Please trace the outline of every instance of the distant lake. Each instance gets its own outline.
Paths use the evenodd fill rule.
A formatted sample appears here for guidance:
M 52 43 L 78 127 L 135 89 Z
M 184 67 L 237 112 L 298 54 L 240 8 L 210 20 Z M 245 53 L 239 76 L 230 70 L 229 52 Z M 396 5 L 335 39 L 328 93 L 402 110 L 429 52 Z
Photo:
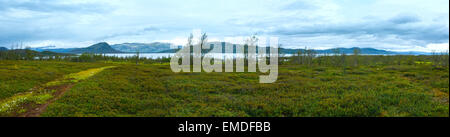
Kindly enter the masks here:
M 166 57 L 171 57 L 176 54 L 174 53 L 140 53 L 139 56 L 142 57 L 150 59 L 154 59 Z M 212 53 L 213 57 L 223 57 L 227 58 L 238 57 L 242 57 L 244 56 L 240 54 L 226 53 L 222 54 L 218 53 Z M 103 55 L 109 56 L 122 57 L 131 57 L 137 55 L 134 53 L 108 53 Z M 284 56 L 291 56 L 291 54 L 284 54 Z
M 171 57 L 176 54 L 174 53 L 140 53 L 139 56 L 142 57 L 150 59 L 154 59 L 166 57 Z M 106 53 L 108 54 L 103 54 L 107 56 L 124 57 L 131 57 L 137 55 L 134 53 Z
M 139 53 L 140 57 L 142 57 L 150 59 L 154 59 L 166 57 L 171 57 L 176 54 L 174 53 Z M 215 57 L 221 57 L 221 56 L 226 58 L 239 57 L 243 57 L 243 55 L 239 54 L 239 55 L 231 53 L 226 53 L 222 54 L 218 53 L 213 53 L 211 54 Z M 137 55 L 134 53 L 107 53 L 103 55 L 109 56 L 122 57 L 131 57 Z M 372 55 L 377 55 L 390 56 L 392 55 L 380 54 L 360 54 L 363 55 L 369 56 Z M 294 54 L 283 54 L 279 56 L 289 57 L 293 55 Z M 325 54 L 316 54 L 316 56 L 325 56 Z M 328 54 L 326 55 L 330 56 L 333 54 Z M 352 54 L 348 54 L 346 55 L 350 55 Z

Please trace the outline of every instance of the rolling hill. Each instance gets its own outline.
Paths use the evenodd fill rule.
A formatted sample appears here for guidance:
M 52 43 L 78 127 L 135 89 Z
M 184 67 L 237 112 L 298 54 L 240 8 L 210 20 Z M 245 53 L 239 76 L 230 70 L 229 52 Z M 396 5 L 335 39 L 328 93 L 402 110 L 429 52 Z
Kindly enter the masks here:
M 0 47 L 0 51 L 7 51 L 8 49 L 4 47 Z
M 111 47 L 108 43 L 104 42 L 101 42 L 85 48 L 79 48 L 73 49 L 69 52 L 72 53 L 78 53 L 76 54 L 83 53 L 122 53 L 122 51 L 119 51 Z
M 130 53 L 138 51 L 142 53 L 159 53 L 165 51 L 170 50 L 170 43 L 165 43 L 156 42 L 152 43 L 127 43 L 111 45 L 111 47 L 115 49 L 116 50 L 124 52 L 130 52 Z
M 40 52 L 28 49 L 16 49 L 14 50 L 0 51 L 1 52 L 7 54 L 13 54 L 23 56 L 31 55 L 34 56 L 71 56 L 75 54 L 63 53 L 59 53 L 48 51 L 44 51 Z

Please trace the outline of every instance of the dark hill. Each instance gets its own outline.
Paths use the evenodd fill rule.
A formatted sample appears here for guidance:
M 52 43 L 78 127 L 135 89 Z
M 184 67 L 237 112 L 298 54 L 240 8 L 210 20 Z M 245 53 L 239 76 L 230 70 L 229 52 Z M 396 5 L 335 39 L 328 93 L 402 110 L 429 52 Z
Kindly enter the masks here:
M 116 50 L 112 48 L 109 44 L 105 42 L 101 42 L 93 45 L 86 48 L 79 48 L 71 50 L 70 53 L 121 53 L 121 51 Z
M 0 51 L 7 51 L 8 49 L 4 47 L 0 47 Z
M 61 53 L 59 53 L 48 51 L 39 52 L 37 51 L 26 49 L 17 49 L 13 50 L 1 51 L 2 54 L 8 55 L 15 56 L 15 55 L 24 57 L 27 56 L 73 56 L 73 54 Z

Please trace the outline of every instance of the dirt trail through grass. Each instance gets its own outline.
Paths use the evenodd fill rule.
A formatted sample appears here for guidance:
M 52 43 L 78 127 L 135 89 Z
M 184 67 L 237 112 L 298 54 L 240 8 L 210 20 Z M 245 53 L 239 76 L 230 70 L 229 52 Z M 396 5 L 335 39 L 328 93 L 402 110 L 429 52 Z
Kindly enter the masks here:
M 81 81 L 93 76 L 98 73 L 106 69 L 113 68 L 116 66 L 110 66 L 104 67 L 91 69 L 67 75 L 62 78 L 48 83 L 34 88 L 30 90 L 30 92 L 18 94 L 14 96 L 4 100 L 5 101 L 0 102 L 0 116 L 7 116 L 30 117 L 38 117 L 43 112 L 44 112 L 48 105 L 52 103 L 62 97 L 64 93 L 70 90 L 72 86 Z

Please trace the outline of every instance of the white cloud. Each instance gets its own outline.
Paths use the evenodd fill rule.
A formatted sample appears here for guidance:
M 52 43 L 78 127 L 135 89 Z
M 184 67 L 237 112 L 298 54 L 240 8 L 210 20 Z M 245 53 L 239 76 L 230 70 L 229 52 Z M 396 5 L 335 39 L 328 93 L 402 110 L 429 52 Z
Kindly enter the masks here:
M 302 48 L 306 46 L 319 49 L 339 47 L 370 47 L 391 50 L 418 50 L 422 51 L 432 49 L 441 50 L 442 48 L 433 43 L 448 43 L 449 17 L 448 0 L 390 0 L 364 1 L 342 0 L 338 1 L 326 0 L 243 0 L 187 0 L 183 1 L 175 0 L 153 1 L 139 0 L 40 0 L 26 1 L 0 0 L 0 46 L 6 46 L 16 42 L 37 43 L 33 45 L 53 44 L 60 47 L 81 46 L 90 46 L 81 44 L 87 44 L 104 41 L 114 44 L 125 42 L 170 42 L 182 46 L 193 29 L 200 29 L 209 34 L 211 41 L 221 40 L 226 37 L 243 36 L 249 36 L 255 33 L 266 36 L 277 36 L 285 47 L 294 48 Z
M 427 51 L 430 52 L 448 52 L 449 50 L 449 43 L 442 43 L 438 44 L 428 44 L 426 47 Z
M 158 40 L 158 42 L 172 43 L 172 44 L 176 45 L 180 45 L 185 46 L 187 42 L 187 38 L 177 37 L 179 38 L 175 38 L 170 40 Z

